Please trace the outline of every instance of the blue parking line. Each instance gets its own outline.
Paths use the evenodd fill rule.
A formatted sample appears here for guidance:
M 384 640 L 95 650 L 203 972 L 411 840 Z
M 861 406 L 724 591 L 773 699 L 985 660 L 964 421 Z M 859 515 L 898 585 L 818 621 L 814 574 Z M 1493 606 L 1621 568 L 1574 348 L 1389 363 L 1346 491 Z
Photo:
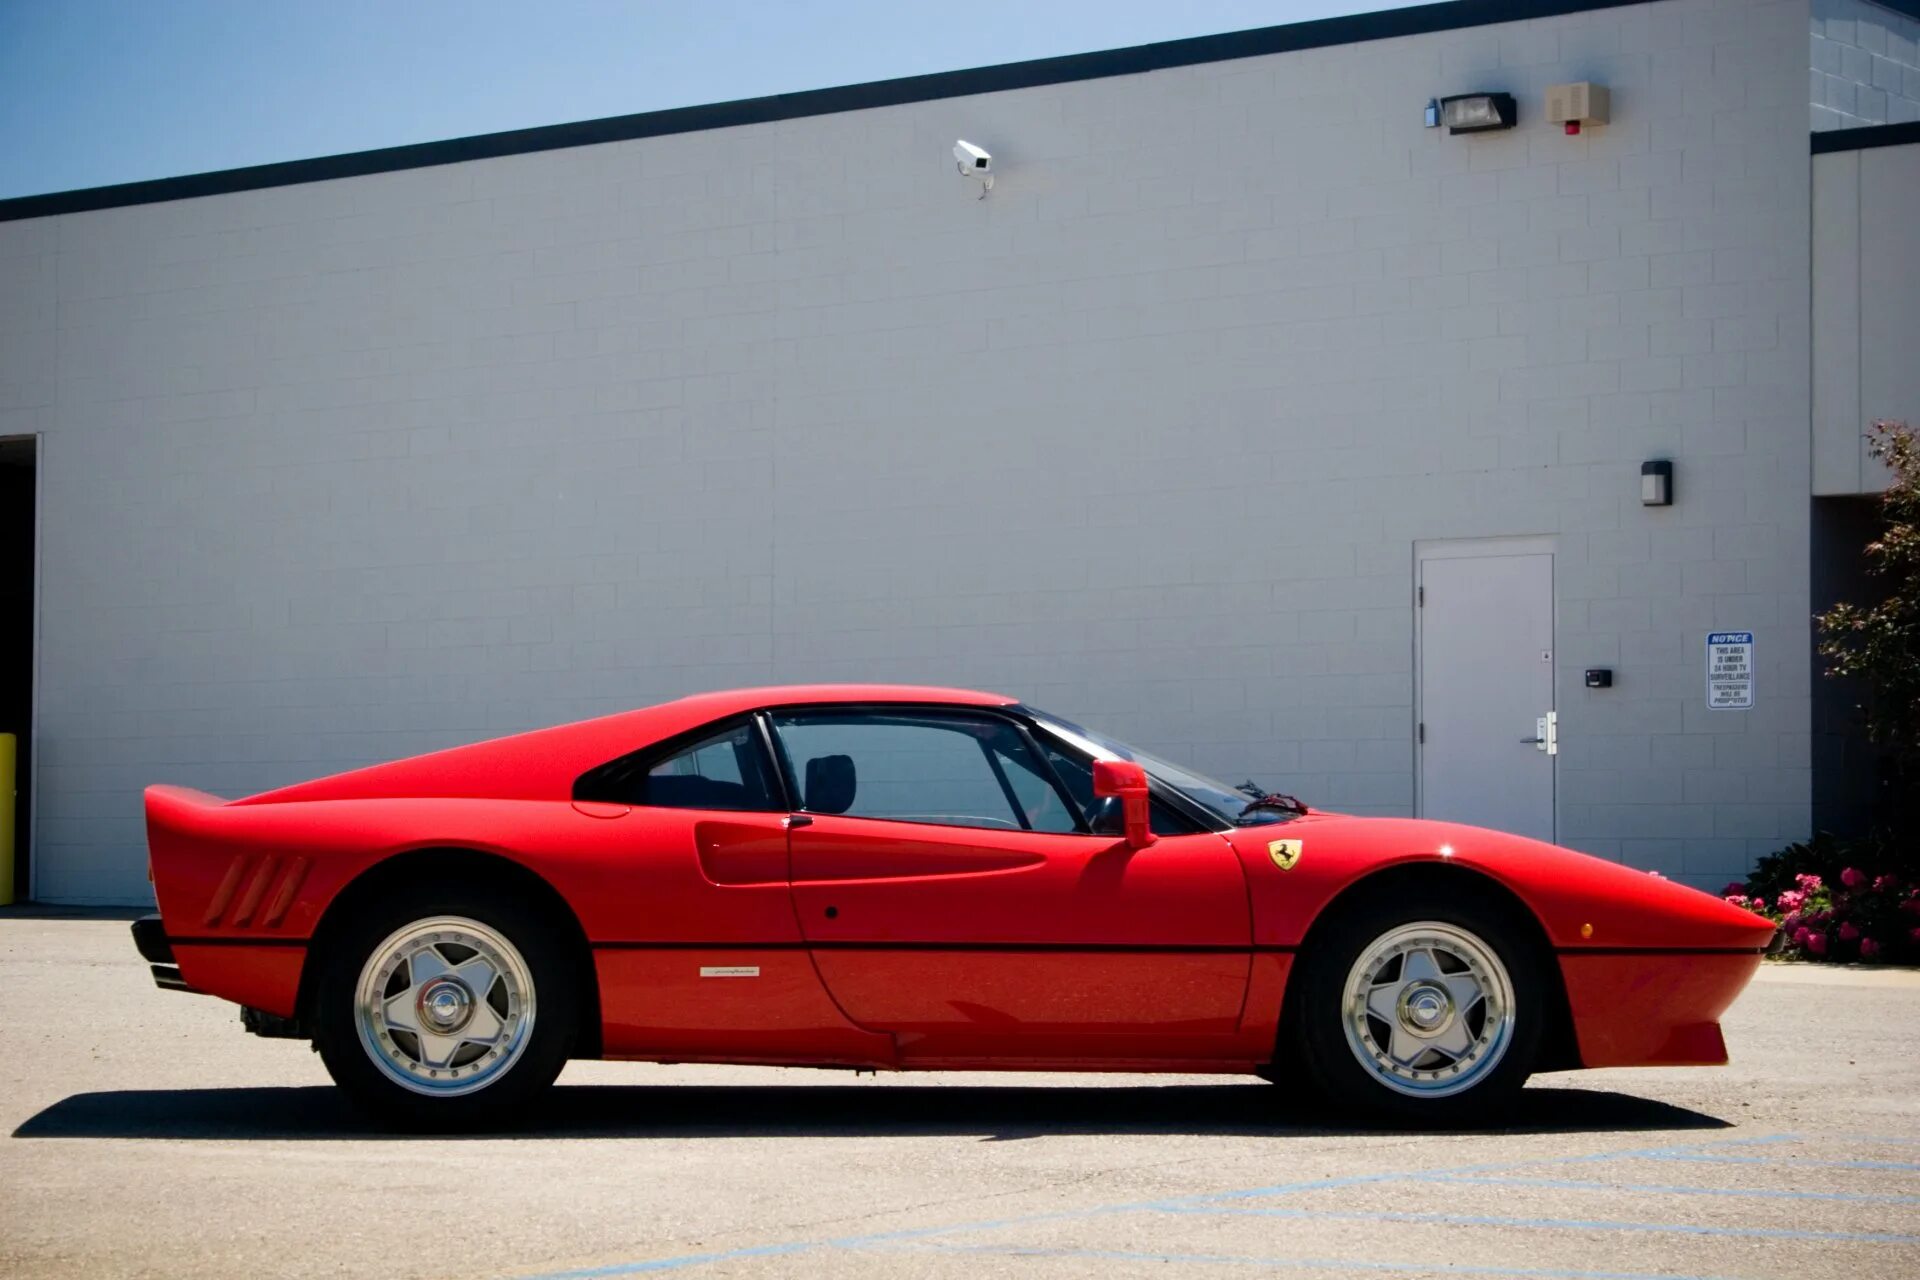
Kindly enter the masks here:
M 1803 1200 L 1898 1204 L 1920 1204 L 1920 1195 L 1840 1192 L 1816 1192 L 1753 1188 L 1717 1188 L 1664 1184 L 1625 1184 L 1557 1179 L 1504 1176 L 1434 1175 L 1420 1181 L 1575 1190 L 1589 1190 L 1622 1193 L 1707 1196 L 1714 1197 Z
M 1524 1164 L 1566 1164 L 1603 1163 L 1621 1160 L 1682 1158 L 1690 1154 L 1734 1147 L 1770 1146 L 1804 1141 L 1800 1134 L 1773 1134 L 1663 1147 L 1607 1151 L 1567 1157 L 1548 1157 L 1537 1160 L 1514 1162 L 1516 1166 Z
M 1777 1134 L 1721 1140 L 1693 1145 L 1619 1150 L 1575 1156 L 1555 1156 L 1463 1166 L 1452 1170 L 1418 1171 L 1398 1171 L 1380 1174 L 1355 1175 L 1220 1192 L 1202 1193 L 1130 1207 L 1153 1208 L 1236 1199 L 1254 1199 L 1363 1184 L 1497 1173 L 1542 1165 L 1562 1165 L 1676 1157 L 1682 1153 L 1729 1147 L 1748 1147 L 1801 1141 L 1797 1134 Z
M 1416 1273 L 1513 1278 L 1517 1280 L 1720 1280 L 1724 1278 L 1670 1273 L 1646 1273 L 1547 1268 L 1505 1267 L 1474 1264 L 1359 1260 L 1350 1259 L 1190 1253 L 1164 1253 L 1067 1247 L 938 1244 L 921 1247 L 914 1252 L 989 1255 L 1024 1258 L 1053 1258 L 1172 1264 L 1213 1264 L 1274 1268 L 1408 1274 Z
M 796 1242 L 783 1244 L 747 1247 L 714 1253 L 685 1255 L 660 1259 L 613 1264 L 543 1274 L 538 1280 L 592 1280 L 599 1277 L 609 1277 L 659 1272 L 723 1261 L 798 1253 L 815 1247 L 810 1243 Z
M 1920 1171 L 1920 1163 L 1866 1160 L 1843 1160 L 1796 1158 L 1783 1159 L 1753 1156 L 1690 1154 L 1678 1152 L 1669 1154 L 1646 1155 L 1640 1158 L 1695 1163 L 1716 1163 L 1754 1165 L 1777 1165 L 1797 1167 L 1864 1169 L 1887 1171 Z
M 1685 1145 L 1489 1163 L 1434 1170 L 1410 1170 L 1314 1179 L 1231 1191 L 1201 1193 L 1168 1199 L 1124 1203 L 854 1236 L 745 1247 L 736 1250 L 682 1255 L 535 1274 L 526 1280 L 584 1280 L 665 1271 L 761 1256 L 795 1254 L 824 1248 L 858 1250 L 926 1240 L 939 1235 L 996 1230 L 1040 1223 L 1149 1211 L 1206 1212 L 1200 1207 L 1230 1200 L 1265 1198 L 1362 1185 L 1466 1175 L 1493 1174 L 1529 1167 L 1603 1162 L 1640 1158 L 1677 1158 L 1685 1153 L 1799 1141 L 1798 1135 L 1776 1134 Z M 1534 1271 L 1509 1274 L 1548 1277 L 1554 1272 Z M 1413 1269 L 1442 1270 L 1431 1266 Z
M 1833 1232 L 1788 1228 L 1743 1228 L 1674 1223 L 1656 1223 L 1398 1211 L 1311 1210 L 1282 1208 L 1170 1208 L 1165 1211 L 1178 1214 L 1274 1217 L 1299 1220 L 1361 1221 L 1625 1232 L 1876 1243 L 1920 1243 L 1920 1235 L 1867 1232 Z

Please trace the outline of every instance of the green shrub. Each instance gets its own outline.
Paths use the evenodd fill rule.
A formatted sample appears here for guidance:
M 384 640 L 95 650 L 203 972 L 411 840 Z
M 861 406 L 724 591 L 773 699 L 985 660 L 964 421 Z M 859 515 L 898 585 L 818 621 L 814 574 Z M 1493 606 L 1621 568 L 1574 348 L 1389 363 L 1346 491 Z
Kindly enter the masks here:
M 1727 885 L 1725 900 L 1773 919 L 1785 935 L 1787 956 L 1815 960 L 1920 963 L 1920 867 L 1912 841 L 1896 839 L 1884 831 L 1848 841 L 1823 833 L 1762 859 L 1746 882 Z
M 1820 654 L 1828 660 L 1827 676 L 1858 678 L 1866 695 L 1859 708 L 1868 737 L 1884 752 L 1883 793 L 1878 801 L 1882 819 L 1910 838 L 1920 834 L 1920 440 L 1906 423 L 1874 422 L 1870 451 L 1888 466 L 1892 478 L 1880 501 L 1881 533 L 1864 548 L 1866 572 L 1884 587 L 1884 597 L 1873 604 L 1839 603 L 1817 618 Z
M 1727 885 L 1727 901 L 1771 917 L 1784 930 L 1789 956 L 1837 961 L 1920 963 L 1920 441 L 1905 423 L 1874 422 L 1872 453 L 1887 464 L 1892 478 L 1881 500 L 1881 533 L 1864 548 L 1867 572 L 1884 586 L 1884 598 L 1873 604 L 1840 603 L 1816 618 L 1827 675 L 1861 680 L 1866 695 L 1859 708 L 1867 735 L 1885 754 L 1884 789 L 1877 804 L 1882 825 L 1863 837 L 1842 839 L 1825 832 L 1762 859 L 1744 884 Z

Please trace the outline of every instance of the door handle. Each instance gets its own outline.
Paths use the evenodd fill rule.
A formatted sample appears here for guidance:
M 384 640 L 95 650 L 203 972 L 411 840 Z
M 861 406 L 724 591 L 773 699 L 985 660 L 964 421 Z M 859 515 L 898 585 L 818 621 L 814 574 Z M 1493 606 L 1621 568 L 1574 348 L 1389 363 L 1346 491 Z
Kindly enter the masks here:
M 1558 754 L 1557 729 L 1557 712 L 1550 712 L 1536 720 L 1536 735 L 1519 739 L 1521 744 L 1531 745 L 1551 756 Z
M 813 821 L 811 816 L 804 814 L 789 814 L 784 821 L 785 827 L 790 830 L 811 825 Z
M 1543 744 L 1548 740 L 1543 737 L 1527 737 L 1519 739 L 1519 743 L 1530 745 Z

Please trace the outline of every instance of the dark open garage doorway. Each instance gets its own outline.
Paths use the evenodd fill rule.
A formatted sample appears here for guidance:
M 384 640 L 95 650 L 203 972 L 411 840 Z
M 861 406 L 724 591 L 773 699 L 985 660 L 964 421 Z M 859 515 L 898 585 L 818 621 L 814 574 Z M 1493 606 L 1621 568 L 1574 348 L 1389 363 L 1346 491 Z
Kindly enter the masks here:
M 14 735 L 18 742 L 15 787 L 13 888 L 12 900 L 25 901 L 29 895 L 31 768 L 35 622 L 36 440 L 32 437 L 0 438 L 0 733 Z

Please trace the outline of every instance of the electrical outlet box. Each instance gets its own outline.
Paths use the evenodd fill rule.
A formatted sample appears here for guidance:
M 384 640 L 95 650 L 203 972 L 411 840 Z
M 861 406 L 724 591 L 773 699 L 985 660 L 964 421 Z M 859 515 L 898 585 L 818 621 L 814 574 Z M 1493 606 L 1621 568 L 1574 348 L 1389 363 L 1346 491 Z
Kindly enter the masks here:
M 1583 81 L 1549 86 L 1546 91 L 1546 119 L 1551 123 L 1567 126 L 1567 133 L 1577 133 L 1582 126 L 1607 123 L 1610 115 L 1610 92 L 1606 86 Z

